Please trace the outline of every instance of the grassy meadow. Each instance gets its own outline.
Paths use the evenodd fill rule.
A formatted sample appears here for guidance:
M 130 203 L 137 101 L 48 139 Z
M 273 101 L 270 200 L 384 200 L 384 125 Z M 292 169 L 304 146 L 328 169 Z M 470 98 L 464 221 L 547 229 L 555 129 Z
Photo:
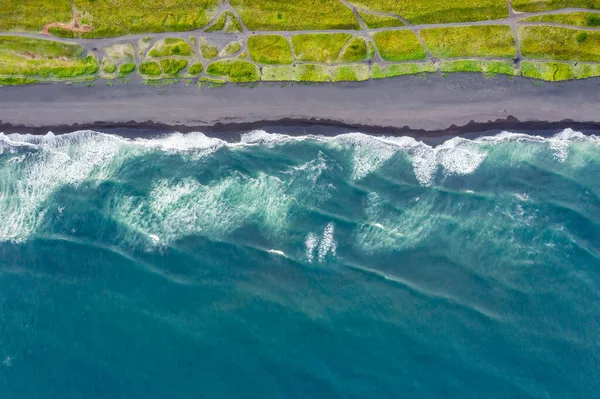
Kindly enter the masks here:
M 510 27 L 505 25 L 491 25 L 487 26 L 476 26 L 426 29 L 420 32 L 423 40 L 433 56 L 440 58 L 473 57 L 483 57 L 506 58 L 514 57 L 516 54 L 516 49 L 514 35 Z
M 384 60 L 389 61 L 401 61 L 418 60 L 426 58 L 426 53 L 417 37 L 412 31 L 406 30 L 398 30 L 394 31 L 390 31 L 378 32 L 372 35 L 379 53 Z
M 600 29 L 600 0 L 512 0 L 513 7 L 519 12 L 514 20 L 522 57 L 518 60 L 514 26 L 508 23 L 508 2 L 504 0 L 346 0 L 229 0 L 231 8 L 216 0 L 72 0 L 49 0 L 5 0 L 0 8 L 0 51 L 0 85 L 35 83 L 39 81 L 95 78 L 118 79 L 133 75 L 148 81 L 173 81 L 196 78 L 202 82 L 251 82 L 255 81 L 340 82 L 379 79 L 411 74 L 464 72 L 523 76 L 552 81 L 600 76 Z M 51 40 L 33 35 L 17 36 L 11 32 L 41 33 L 43 29 L 64 40 Z M 580 7 L 576 12 L 533 15 L 527 13 L 561 9 L 566 7 Z M 152 35 L 153 32 L 187 32 L 171 37 Z M 85 39 L 119 37 L 126 35 L 138 35 L 99 42 Z M 435 25 L 455 22 L 467 25 L 446 27 Z M 484 24 L 468 25 L 476 21 L 491 21 Z

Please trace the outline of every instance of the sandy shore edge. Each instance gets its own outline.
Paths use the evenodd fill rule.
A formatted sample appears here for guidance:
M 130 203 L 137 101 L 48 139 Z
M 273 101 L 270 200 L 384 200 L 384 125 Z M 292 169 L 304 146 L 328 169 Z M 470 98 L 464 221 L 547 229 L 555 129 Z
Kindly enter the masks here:
M 478 74 L 452 74 L 445 77 L 435 75 L 426 78 L 410 76 L 356 83 L 303 85 L 297 84 L 261 83 L 252 88 L 234 85 L 200 90 L 194 85 L 179 84 L 161 87 L 148 86 L 134 82 L 109 86 L 99 80 L 94 86 L 57 84 L 0 88 L 0 132 L 44 134 L 49 131 L 64 133 L 82 129 L 162 132 L 169 131 L 189 132 L 198 131 L 216 135 L 258 129 L 296 133 L 313 133 L 353 131 L 376 134 L 420 136 L 447 136 L 498 130 L 538 131 L 571 128 L 584 131 L 600 131 L 600 85 L 597 79 L 556 83 L 541 83 L 527 78 L 487 77 Z

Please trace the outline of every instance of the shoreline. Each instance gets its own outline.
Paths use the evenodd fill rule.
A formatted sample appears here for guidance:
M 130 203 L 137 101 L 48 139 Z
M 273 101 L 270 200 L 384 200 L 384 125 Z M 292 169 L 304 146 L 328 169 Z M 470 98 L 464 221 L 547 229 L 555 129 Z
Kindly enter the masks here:
M 455 74 L 443 77 L 438 74 L 425 77 L 407 76 L 355 83 L 330 83 L 307 85 L 296 83 L 259 83 L 253 88 L 229 84 L 223 87 L 199 89 L 196 85 L 177 84 L 159 87 L 142 85 L 138 82 L 108 86 L 100 79 L 92 88 L 84 85 L 46 84 L 21 87 L 0 87 L 0 132 L 45 134 L 51 131 L 57 134 L 87 129 L 112 131 L 125 136 L 197 131 L 220 137 L 256 129 L 289 134 L 332 134 L 356 131 L 364 133 L 421 137 L 454 136 L 504 130 L 556 132 L 568 127 L 583 131 L 600 131 L 600 87 L 597 79 L 581 80 L 542 84 L 529 78 L 498 76 L 490 79 L 481 74 Z

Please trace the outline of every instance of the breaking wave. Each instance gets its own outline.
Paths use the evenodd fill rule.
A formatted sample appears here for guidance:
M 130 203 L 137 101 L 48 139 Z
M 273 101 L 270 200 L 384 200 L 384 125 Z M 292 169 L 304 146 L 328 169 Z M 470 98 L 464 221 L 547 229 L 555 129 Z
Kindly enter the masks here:
M 546 137 L 508 132 L 474 139 L 452 138 L 434 147 L 409 137 L 379 137 L 356 133 L 328 137 L 315 135 L 293 136 L 255 131 L 242 135 L 239 141 L 231 142 L 197 133 L 184 134 L 176 133 L 155 138 L 125 138 L 93 131 L 81 131 L 58 136 L 51 133 L 42 136 L 0 133 L 0 218 L 5 222 L 0 225 L 0 241 L 24 241 L 44 228 L 52 228 L 51 218 L 69 211 L 70 204 L 56 198 L 60 191 L 79 190 L 83 184 L 89 192 L 109 183 L 115 185 L 98 208 L 114 221 L 126 227 L 131 240 L 154 245 L 167 245 L 185 236 L 200 235 L 213 239 L 223 239 L 236 230 L 252 225 L 267 238 L 276 240 L 290 230 L 294 221 L 336 201 L 357 183 L 363 184 L 370 175 L 403 180 L 403 184 L 420 187 L 444 186 L 447 178 L 474 175 L 487 162 L 489 168 L 508 164 L 516 168 L 521 162 L 540 163 L 545 168 L 559 168 L 573 158 L 575 167 L 587 151 L 597 151 L 599 140 L 597 136 L 587 135 L 568 129 L 552 137 Z M 427 234 L 431 199 L 415 200 L 402 213 L 394 212 L 387 214 L 377 205 L 382 199 L 373 191 L 368 197 L 365 213 L 370 222 L 358 226 L 354 235 L 370 249 L 390 240 L 409 242 Z M 336 245 L 332 238 L 335 220 L 323 220 L 327 227 L 321 240 L 314 232 L 306 233 L 305 260 L 322 259 L 329 253 L 335 254 Z M 318 211 L 323 219 L 335 211 Z M 143 177 L 135 171 L 145 171 Z

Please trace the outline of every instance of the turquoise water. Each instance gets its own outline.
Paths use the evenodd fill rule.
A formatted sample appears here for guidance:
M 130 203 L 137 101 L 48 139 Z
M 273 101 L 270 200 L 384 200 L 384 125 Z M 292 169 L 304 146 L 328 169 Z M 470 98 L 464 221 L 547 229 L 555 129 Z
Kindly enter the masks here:
M 600 388 L 600 138 L 567 130 L 550 138 L 509 132 L 474 139 L 456 138 L 431 146 L 411 138 L 375 137 L 359 134 L 293 137 L 256 131 L 229 142 L 198 133 L 169 135 L 151 139 L 127 138 L 89 131 L 57 136 L 0 135 L 0 397 L 5 398 L 449 398 L 597 398 Z

